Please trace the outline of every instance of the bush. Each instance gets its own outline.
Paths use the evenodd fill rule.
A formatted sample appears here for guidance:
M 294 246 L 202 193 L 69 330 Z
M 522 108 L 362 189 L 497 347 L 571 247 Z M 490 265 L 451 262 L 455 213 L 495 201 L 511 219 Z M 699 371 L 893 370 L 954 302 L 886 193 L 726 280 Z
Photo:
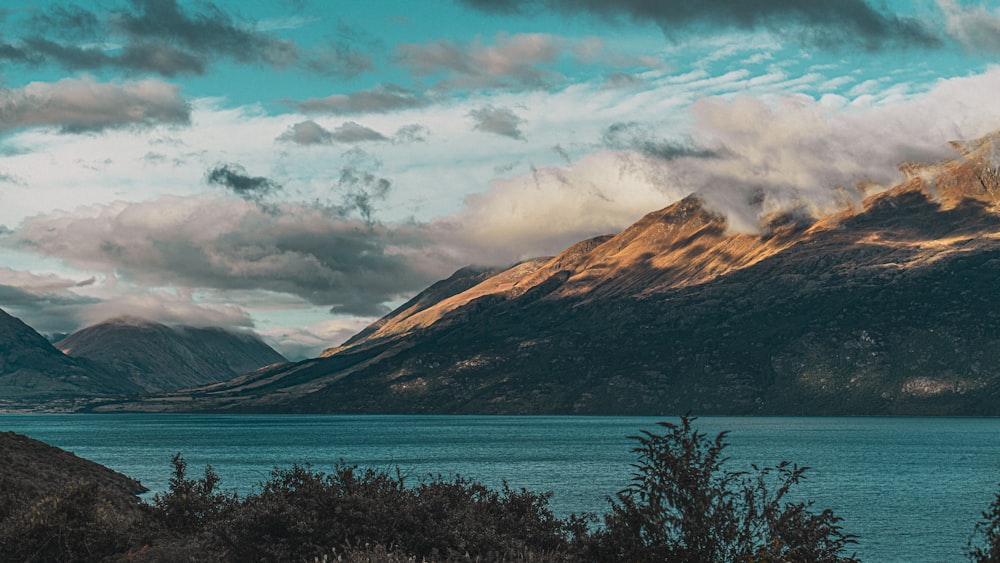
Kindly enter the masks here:
M 191 533 L 203 529 L 219 518 L 222 513 L 231 507 L 236 501 L 235 495 L 228 495 L 218 490 L 220 479 L 210 464 L 206 466 L 203 478 L 196 480 L 187 478 L 187 464 L 179 452 L 172 457 L 173 474 L 168 483 L 168 492 L 154 496 L 153 503 L 159 520 L 169 531 L 181 533 Z
M 855 538 L 843 533 L 832 511 L 811 512 L 811 503 L 786 502 L 785 498 L 791 487 L 800 482 L 807 468 L 782 463 L 775 467 L 762 469 L 752 466 L 753 472 L 728 471 L 725 467 L 726 432 L 721 433 L 713 440 L 692 428 L 693 418 L 683 416 L 680 425 L 662 422 L 665 434 L 644 431 L 635 450 L 639 457 L 630 486 L 618 494 L 604 520 L 605 528 L 595 533 L 589 547 L 594 558 L 609 561 L 736 562 L 798 561 L 809 562 L 851 562 L 857 559 L 842 554 Z
M 0 523 L 0 561 L 93 561 L 125 552 L 132 541 L 132 522 L 122 509 L 107 500 L 101 487 L 91 481 L 77 481 L 66 484 L 58 493 L 44 496 L 13 509 Z
M 977 563 L 1000 563 L 1000 491 L 998 491 L 988 509 L 982 513 L 982 519 L 976 525 L 973 534 L 968 543 L 967 554 L 971 560 Z
M 259 493 L 248 496 L 216 530 L 228 558 L 234 560 L 302 560 L 320 556 L 334 549 L 341 553 L 359 553 L 356 546 L 376 545 L 402 556 L 448 560 L 471 558 L 482 560 L 515 560 L 528 553 L 566 553 L 569 547 L 570 532 L 567 522 L 555 517 L 548 508 L 548 496 L 505 487 L 498 492 L 476 482 L 457 477 L 449 481 L 434 477 L 409 488 L 400 474 L 342 465 L 329 475 L 301 466 L 275 471 Z

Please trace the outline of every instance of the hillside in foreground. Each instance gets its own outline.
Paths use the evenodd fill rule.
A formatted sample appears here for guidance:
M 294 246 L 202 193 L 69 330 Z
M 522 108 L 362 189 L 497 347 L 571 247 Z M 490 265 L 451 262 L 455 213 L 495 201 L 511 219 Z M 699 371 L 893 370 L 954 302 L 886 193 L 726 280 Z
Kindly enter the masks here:
M 998 137 L 990 137 L 958 145 L 958 159 L 931 165 L 905 165 L 906 181 L 864 200 L 860 206 L 818 219 L 792 215 L 771 216 L 758 233 L 732 233 L 723 218 L 695 195 L 646 216 L 621 233 L 580 242 L 555 257 L 530 260 L 499 272 L 466 269 L 438 284 L 321 358 L 261 370 L 229 381 L 142 402 L 107 404 L 101 410 L 309 412 L 666 414 L 690 411 L 708 414 L 899 414 L 1000 415 L 1000 306 L 994 286 L 1000 275 L 1000 179 L 996 158 Z

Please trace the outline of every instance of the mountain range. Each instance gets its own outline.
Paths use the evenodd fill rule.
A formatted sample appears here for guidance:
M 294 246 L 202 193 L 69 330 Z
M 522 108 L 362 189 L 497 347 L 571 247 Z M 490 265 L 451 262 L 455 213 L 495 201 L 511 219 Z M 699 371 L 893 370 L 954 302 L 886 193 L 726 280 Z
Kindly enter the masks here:
M 82 329 L 55 343 L 55 347 L 70 356 L 88 359 L 140 387 L 147 393 L 156 393 L 218 382 L 265 366 L 288 362 L 285 358 L 253 334 L 233 332 L 211 327 L 170 326 L 131 317 L 120 317 Z
M 88 327 L 52 344 L 20 320 L 0 310 L 0 407 L 29 408 L 34 406 L 73 410 L 98 398 L 143 396 L 221 381 L 264 366 L 286 362 L 285 358 L 252 334 L 231 332 L 216 328 L 203 328 L 165 325 L 133 318 L 117 318 Z
M 556 256 L 525 261 L 505 269 L 466 268 L 435 284 L 343 344 L 311 360 L 268 367 L 223 382 L 167 394 L 150 401 L 111 401 L 96 410 L 359 413 L 406 413 L 721 414 L 900 414 L 999 415 L 1000 407 L 1000 302 L 995 284 L 1000 277 L 1000 137 L 992 136 L 955 145 L 959 158 L 932 164 L 903 164 L 904 182 L 823 218 L 793 212 L 770 214 L 756 233 L 732 232 L 725 217 L 694 195 L 647 215 L 621 233 L 582 241 Z

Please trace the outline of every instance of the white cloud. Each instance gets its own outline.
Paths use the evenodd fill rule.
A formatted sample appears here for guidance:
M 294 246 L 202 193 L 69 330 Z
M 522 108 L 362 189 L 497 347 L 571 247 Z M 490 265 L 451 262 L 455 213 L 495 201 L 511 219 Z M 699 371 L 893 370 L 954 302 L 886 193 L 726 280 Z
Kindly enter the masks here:
M 187 123 L 189 119 L 189 107 L 180 95 L 178 86 L 153 79 L 121 83 L 101 83 L 90 77 L 63 79 L 53 83 L 33 82 L 21 88 L 0 90 L 0 129 L 6 130 L 39 126 L 52 126 L 66 132 L 96 131 L 111 128 L 140 125 L 145 126 L 161 123 Z
M 945 16 L 945 31 L 968 51 L 995 54 L 1000 52 L 1000 11 L 990 11 L 982 5 L 962 4 L 954 0 L 938 0 L 937 4 Z

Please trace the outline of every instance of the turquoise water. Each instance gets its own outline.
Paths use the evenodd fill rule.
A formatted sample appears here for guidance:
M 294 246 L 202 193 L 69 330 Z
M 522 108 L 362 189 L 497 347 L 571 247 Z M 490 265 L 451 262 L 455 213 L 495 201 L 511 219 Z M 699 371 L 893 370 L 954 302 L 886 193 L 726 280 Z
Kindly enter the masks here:
M 232 415 L 1 415 L 0 429 L 19 432 L 71 451 L 139 479 L 154 492 L 166 488 L 172 453 L 181 452 L 195 473 L 208 463 L 222 476 L 222 486 L 246 492 L 267 478 L 271 469 L 309 461 L 318 470 L 330 470 L 339 460 L 389 469 L 397 466 L 415 478 L 429 473 L 472 477 L 497 487 L 504 478 L 514 487 L 553 492 L 552 506 L 558 513 L 606 511 L 606 496 L 625 487 L 634 457 L 628 436 L 655 427 L 656 418 L 617 417 L 378 416 Z M 1000 481 L 1000 419 L 898 418 L 767 418 L 711 417 L 698 419 L 695 426 L 711 435 L 729 429 L 730 469 L 748 468 L 750 463 L 770 466 L 784 459 L 813 468 L 797 490 L 801 500 L 814 499 L 818 508 L 832 507 L 843 519 L 844 530 L 860 536 L 856 552 L 866 561 L 962 561 L 965 544 L 981 512 L 987 507 Z

